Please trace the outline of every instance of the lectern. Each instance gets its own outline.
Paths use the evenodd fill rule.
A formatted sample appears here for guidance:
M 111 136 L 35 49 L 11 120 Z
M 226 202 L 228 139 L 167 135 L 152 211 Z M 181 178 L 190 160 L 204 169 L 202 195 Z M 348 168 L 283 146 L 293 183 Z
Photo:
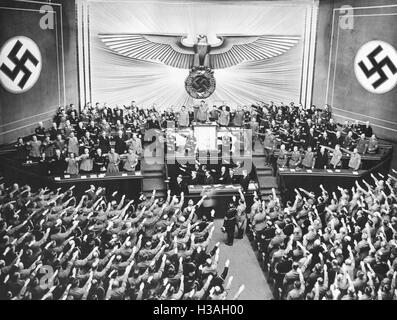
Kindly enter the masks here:
M 193 126 L 194 136 L 196 140 L 198 150 L 204 151 L 213 150 L 217 150 L 217 127 L 216 123 L 206 123 L 204 124 L 194 124 Z

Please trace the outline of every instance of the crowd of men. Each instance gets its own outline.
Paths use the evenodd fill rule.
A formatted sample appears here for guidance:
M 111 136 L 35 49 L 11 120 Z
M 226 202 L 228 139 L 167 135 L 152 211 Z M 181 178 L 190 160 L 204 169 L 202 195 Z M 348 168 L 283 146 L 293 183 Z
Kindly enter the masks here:
M 39 162 L 43 169 L 43 174 L 61 175 L 65 173 L 70 174 L 87 173 L 92 172 L 96 173 L 105 172 L 113 173 L 121 170 L 134 172 L 143 154 L 144 137 L 147 130 L 158 130 L 158 136 L 165 136 L 160 131 L 177 126 L 181 128 L 190 126 L 194 123 L 200 123 L 208 121 L 217 121 L 220 126 L 227 126 L 231 125 L 240 126 L 246 125 L 248 119 L 251 115 L 251 107 L 237 108 L 236 112 L 230 112 L 230 108 L 225 106 L 209 108 L 204 102 L 189 108 L 183 106 L 177 111 L 171 107 L 160 111 L 155 104 L 150 108 L 139 108 L 133 100 L 129 106 L 111 108 L 106 103 L 102 104 L 98 103 L 94 106 L 88 103 L 79 112 L 73 103 L 66 108 L 61 107 L 55 117 L 51 127 L 47 128 L 40 122 L 32 135 L 24 138 L 19 138 L 15 146 L 18 158 L 25 161 Z M 153 140 L 159 140 L 157 136 Z
M 232 245 L 236 229 L 240 238 L 246 230 L 260 252 L 261 262 L 272 280 L 276 299 L 362 299 L 397 299 L 397 214 L 396 177 L 372 176 L 372 185 L 364 180 L 348 190 L 339 188 L 339 194 L 329 194 L 321 185 L 322 195 L 301 189 L 297 190 L 295 201 L 283 207 L 275 192 L 264 201 L 255 192 L 252 206 L 247 208 L 244 194 L 252 177 L 240 162 L 232 166 L 221 166 L 217 173 L 198 162 L 191 166 L 179 165 L 175 183 L 165 199 L 141 195 L 137 204 L 115 194 L 106 199 L 103 189 L 92 186 L 80 200 L 75 197 L 72 188 L 66 191 L 42 189 L 35 192 L 28 186 L 0 186 L 0 296 L 4 299 L 226 299 L 233 277 L 227 279 L 229 261 L 218 274 L 219 243 L 208 249 L 214 229 L 212 220 L 215 214 L 202 214 L 201 206 L 205 196 L 196 204 L 191 199 L 185 204 L 186 184 L 184 175 L 189 175 L 189 184 L 241 184 L 239 199 L 234 197 L 225 211 L 223 230 L 227 236 L 227 244 Z M 252 130 L 252 147 L 260 140 L 265 151 L 267 162 L 279 168 L 337 169 L 342 167 L 342 151 L 350 155 L 348 167 L 353 170 L 360 170 L 362 155 L 378 153 L 378 142 L 369 123 L 334 123 L 329 107 L 304 109 L 302 105 L 265 103 L 230 110 L 227 105 L 208 107 L 204 101 L 190 108 L 183 106 L 178 110 L 170 108 L 159 111 L 155 105 L 149 109 L 139 109 L 133 101 L 130 106 L 110 108 L 106 104 L 86 105 L 79 113 L 74 105 L 60 109 L 51 128 L 46 130 L 41 122 L 31 137 L 18 140 L 16 146 L 19 159 L 38 161 L 45 169 L 46 174 L 134 171 L 143 152 L 142 143 L 146 131 L 152 129 L 165 132 L 168 127 L 186 128 L 194 123 L 217 122 L 219 126 L 234 126 Z M 242 285 L 233 298 L 237 299 L 243 290 Z
M 335 123 L 328 106 L 318 109 L 314 106 L 306 110 L 302 105 L 289 104 L 259 103 L 249 106 L 239 106 L 232 110 L 224 103 L 220 106 L 209 107 L 203 100 L 197 105 L 189 107 L 158 109 L 155 104 L 150 108 L 139 108 L 133 100 L 129 106 L 111 108 L 106 104 L 96 103 L 94 107 L 89 103 L 79 111 L 73 104 L 66 108 L 60 108 L 51 127 L 46 129 L 40 122 L 33 135 L 27 138 L 19 138 L 15 146 L 20 159 L 37 161 L 42 165 L 44 174 L 58 175 L 63 173 L 74 174 L 92 172 L 102 172 L 135 171 L 142 156 L 145 132 L 150 129 L 166 131 L 166 127 L 183 129 L 190 126 L 194 123 L 215 122 L 220 126 L 231 126 L 250 130 L 251 135 L 246 134 L 242 139 L 243 148 L 250 148 L 254 149 L 257 141 L 261 142 L 265 151 L 267 163 L 280 167 L 317 169 L 331 168 L 342 168 L 342 152 L 349 154 L 350 158 L 348 165 L 349 169 L 358 170 L 361 165 L 361 156 L 365 154 L 376 154 L 378 150 L 378 142 L 370 124 L 346 121 L 342 124 Z M 232 143 L 230 135 L 225 135 L 222 139 L 222 144 L 227 144 L 229 149 Z M 194 137 L 186 140 L 186 148 L 194 147 Z M 159 136 L 166 136 L 163 132 L 152 139 L 160 141 Z M 170 134 L 168 138 L 167 143 L 175 143 Z
M 249 232 L 255 246 L 259 249 L 261 263 L 272 281 L 274 288 L 274 294 L 277 299 L 298 300 L 397 300 L 397 215 L 396 176 L 371 175 L 371 184 L 364 180 L 355 184 L 350 190 L 339 188 L 339 192 L 330 194 L 321 186 L 322 191 L 321 195 L 301 189 L 295 190 L 296 196 L 294 203 L 289 202 L 283 209 L 275 193 L 266 201 L 261 201 L 257 196 L 248 215 Z
M 208 249 L 214 229 L 212 220 L 214 213 L 202 216 L 199 211 L 205 196 L 196 204 L 191 200 L 185 205 L 184 192 L 177 197 L 168 192 L 167 199 L 157 198 L 154 191 L 151 198 L 141 195 L 137 204 L 115 194 L 109 199 L 103 198 L 104 189 L 92 186 L 78 202 L 72 188 L 63 192 L 44 189 L 34 192 L 28 186 L 20 187 L 15 184 L 7 188 L 0 184 L 0 253 L 0 294 L 3 299 L 226 299 L 233 276 L 227 279 L 229 261 L 218 274 L 219 243 Z M 273 284 L 275 299 L 303 300 L 397 300 L 397 177 L 371 174 L 372 184 L 366 181 L 358 182 L 350 190 L 339 188 L 339 192 L 330 194 L 321 186 L 321 195 L 302 189 L 297 189 L 295 201 L 283 207 L 275 192 L 267 199 L 262 199 L 255 193 L 252 206 L 247 208 L 242 190 L 238 199 L 234 197 L 226 210 L 223 230 L 227 235 L 227 244 L 232 245 L 236 227 L 240 238 L 246 228 L 250 237 L 260 253 L 260 260 Z M 242 285 L 233 298 L 237 298 L 244 289 Z
M 233 296 L 228 295 L 234 276 L 228 276 L 230 261 L 226 261 L 222 271 L 218 272 L 219 244 L 210 244 L 214 228 L 212 220 L 213 214 L 201 217 L 200 208 L 204 198 L 195 204 L 191 199 L 186 205 L 183 192 L 179 197 L 168 195 L 166 199 L 157 197 L 155 190 L 150 198 L 142 194 L 137 203 L 118 196 L 116 191 L 108 200 L 104 195 L 104 189 L 92 187 L 78 200 L 73 194 L 73 187 L 65 191 L 42 189 L 35 192 L 27 185 L 21 187 L 17 184 L 7 187 L 0 184 L 0 299 L 23 300 L 131 300 L 151 299 L 156 300 L 214 300 L 237 299 L 244 289 L 243 284 Z
M 308 109 L 293 104 L 287 105 L 282 104 L 276 105 L 272 101 L 270 105 L 262 108 L 261 121 L 259 128 L 259 137 L 263 142 L 267 163 L 272 164 L 275 168 L 312 169 L 343 169 L 342 156 L 344 151 L 350 158 L 347 167 L 352 170 L 359 170 L 361 166 L 361 156 L 367 154 L 376 154 L 379 148 L 377 139 L 369 122 L 361 123 L 357 120 L 352 123 L 347 120 L 343 123 L 336 123 L 333 118 L 329 106 L 325 105 L 322 109 L 318 109 L 314 106 Z

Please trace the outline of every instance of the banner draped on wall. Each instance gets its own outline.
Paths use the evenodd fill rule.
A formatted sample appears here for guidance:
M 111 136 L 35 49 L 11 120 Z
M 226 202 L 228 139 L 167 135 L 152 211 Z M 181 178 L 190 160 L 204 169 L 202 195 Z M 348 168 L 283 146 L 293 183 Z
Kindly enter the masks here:
M 306 6 L 272 4 L 268 2 L 243 4 L 238 2 L 228 3 L 215 2 L 205 3 L 167 3 L 101 2 L 91 1 L 89 7 L 91 54 L 91 67 L 92 97 L 93 101 L 106 102 L 110 105 L 127 104 L 133 99 L 140 105 L 149 106 L 155 103 L 159 106 L 166 107 L 173 105 L 178 107 L 183 104 L 190 105 L 196 101 L 186 93 L 184 84 L 189 70 L 172 67 L 159 62 L 147 61 L 122 56 L 110 49 L 99 39 L 98 34 L 147 33 L 186 33 L 192 38 L 199 34 L 206 34 L 209 40 L 215 42 L 216 34 L 235 34 L 285 36 L 297 36 L 301 38 L 296 45 L 282 55 L 263 60 L 246 62 L 227 68 L 213 70 L 216 81 L 216 91 L 206 100 L 210 103 L 219 103 L 224 100 L 230 105 L 247 104 L 257 101 L 290 101 L 299 102 L 301 85 Z

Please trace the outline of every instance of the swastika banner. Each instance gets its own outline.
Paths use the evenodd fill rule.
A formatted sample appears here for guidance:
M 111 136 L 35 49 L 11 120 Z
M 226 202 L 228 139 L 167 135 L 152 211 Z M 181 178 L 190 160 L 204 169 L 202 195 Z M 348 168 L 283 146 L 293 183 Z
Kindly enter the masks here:
M 348 7 L 336 9 L 333 20 L 330 59 L 327 86 L 327 101 L 331 106 L 339 122 L 359 120 L 360 121 L 370 121 L 376 134 L 382 138 L 397 140 L 397 111 L 396 107 L 397 95 L 397 39 L 395 35 L 395 28 L 389 27 L 397 25 L 397 7 L 360 7 L 348 6 Z
M 43 3 L 8 1 L 2 1 L 0 9 L 0 103 L 2 107 L 0 115 L 0 141 L 8 142 L 15 132 L 22 133 L 30 133 L 32 126 L 36 125 L 38 121 L 46 120 L 53 116 L 55 108 L 63 103 L 63 83 L 62 36 L 59 7 L 55 4 L 43 8 Z

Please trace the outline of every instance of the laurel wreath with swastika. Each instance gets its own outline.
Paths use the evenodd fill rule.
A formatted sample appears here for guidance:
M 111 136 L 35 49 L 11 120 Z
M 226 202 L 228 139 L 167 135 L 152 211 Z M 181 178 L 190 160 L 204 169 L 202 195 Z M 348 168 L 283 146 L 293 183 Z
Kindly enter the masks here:
M 198 66 L 191 69 L 189 74 L 185 81 L 185 88 L 190 96 L 196 99 L 201 99 L 208 98 L 214 92 L 216 87 L 216 83 L 213 70 L 207 67 L 202 66 Z

